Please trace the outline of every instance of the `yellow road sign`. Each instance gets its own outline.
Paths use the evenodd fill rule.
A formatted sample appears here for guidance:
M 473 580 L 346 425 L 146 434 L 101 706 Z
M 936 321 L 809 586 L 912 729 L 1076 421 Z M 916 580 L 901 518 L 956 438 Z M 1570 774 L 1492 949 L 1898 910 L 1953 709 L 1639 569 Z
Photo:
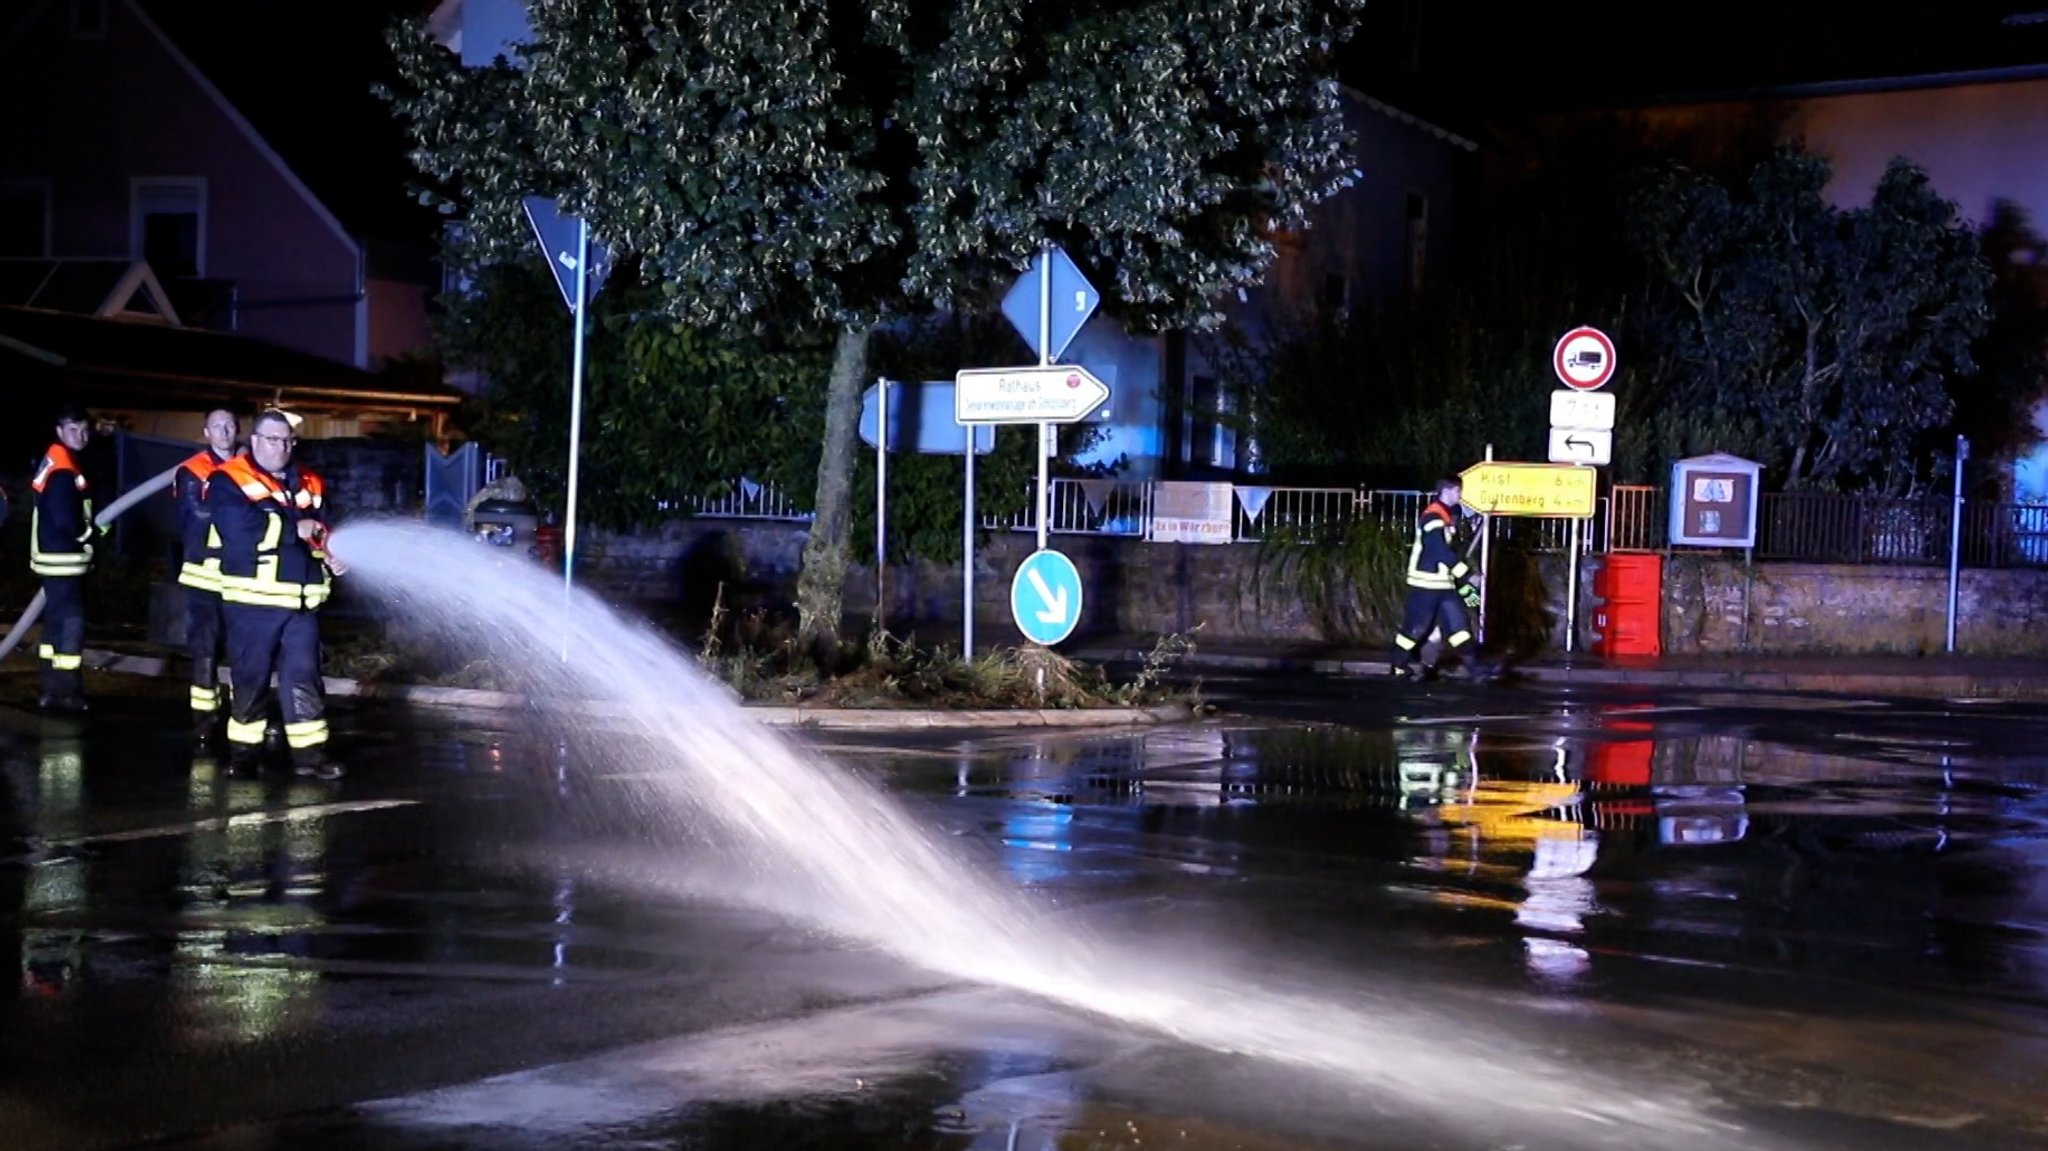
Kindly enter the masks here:
M 1553 518 L 1590 517 L 1595 514 L 1597 499 L 1597 468 L 1568 464 L 1488 461 L 1473 465 L 1460 474 L 1463 505 L 1481 513 Z

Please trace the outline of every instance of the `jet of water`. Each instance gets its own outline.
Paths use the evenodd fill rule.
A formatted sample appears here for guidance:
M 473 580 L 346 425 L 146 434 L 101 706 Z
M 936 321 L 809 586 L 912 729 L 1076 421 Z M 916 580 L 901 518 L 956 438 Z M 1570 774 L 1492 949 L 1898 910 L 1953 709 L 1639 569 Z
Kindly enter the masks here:
M 735 888 L 772 911 L 851 937 L 936 973 L 1020 990 L 1214 1049 L 1292 1064 L 1389 1094 L 1389 1104 L 1427 1109 L 1506 1138 L 1526 1138 L 1532 1124 L 1563 1125 L 1572 1146 L 1760 1146 L 1754 1133 L 1742 1133 L 1665 1092 L 1632 1094 L 1608 1080 L 1596 1094 L 1552 1058 L 1435 1015 L 1398 992 L 1360 1001 L 1253 986 L 1203 957 L 1083 931 L 1002 881 L 981 859 L 934 833 L 885 792 L 748 717 L 743 707 L 663 635 L 521 559 L 481 547 L 459 534 L 410 522 L 358 518 L 337 531 L 329 544 L 357 582 L 402 618 L 456 649 L 487 658 L 531 696 L 577 706 L 560 713 L 561 736 L 642 788 L 642 802 L 677 812 L 677 833 L 687 834 L 690 814 L 713 822 L 741 845 L 757 874 Z

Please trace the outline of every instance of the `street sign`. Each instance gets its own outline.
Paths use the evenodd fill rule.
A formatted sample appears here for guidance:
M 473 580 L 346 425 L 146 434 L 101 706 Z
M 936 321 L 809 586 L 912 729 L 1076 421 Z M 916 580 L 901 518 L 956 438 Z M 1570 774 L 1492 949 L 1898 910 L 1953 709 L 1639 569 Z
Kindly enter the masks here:
M 1612 431 L 1554 427 L 1550 429 L 1548 457 L 1551 462 L 1603 466 L 1611 463 Z
M 1551 392 L 1550 423 L 1553 428 L 1611 431 L 1615 427 L 1616 398 L 1615 393 L 1562 389 Z
M 1045 646 L 1057 644 L 1069 637 L 1077 626 L 1082 606 L 1082 586 L 1078 571 L 1070 559 L 1060 552 L 1045 549 L 1034 552 L 1018 567 L 1011 590 L 1011 604 L 1014 621 L 1027 640 Z
M 1589 517 L 1595 514 L 1597 499 L 1597 472 L 1594 468 L 1555 463 L 1485 461 L 1461 472 L 1462 504 L 1480 513 L 1553 518 Z
M 1001 309 L 1035 353 L 1048 362 L 1058 358 L 1101 303 L 1099 294 L 1061 248 L 1053 245 L 1044 257 L 1036 260 L 1018 279 L 1002 301 Z M 1049 264 L 1051 280 L 1048 330 L 1050 349 L 1040 348 L 1041 280 Z
M 1577 327 L 1566 333 L 1556 344 L 1553 351 L 1553 368 L 1560 380 L 1569 388 L 1585 391 L 1597 390 L 1611 380 L 1616 367 L 1616 355 L 1614 343 L 1606 334 L 1592 327 Z
M 1088 418 L 1110 402 L 1110 388 L 1084 367 L 1077 365 L 1049 365 L 965 370 L 956 373 L 955 418 L 959 424 L 1071 423 Z
M 545 256 L 549 267 L 572 314 L 580 310 L 576 295 L 576 274 L 579 219 L 560 212 L 556 201 L 547 197 L 529 196 L 524 198 L 525 211 Z M 594 299 L 610 269 L 609 252 L 593 237 L 588 240 L 589 266 L 585 273 L 585 294 Z
M 965 455 L 969 429 L 954 420 L 955 381 L 891 381 L 889 388 L 888 451 L 903 453 Z M 881 385 L 872 385 L 864 392 L 859 431 L 862 441 L 877 447 Z M 994 450 L 995 428 L 991 425 L 979 425 L 972 428 L 976 454 L 988 454 Z

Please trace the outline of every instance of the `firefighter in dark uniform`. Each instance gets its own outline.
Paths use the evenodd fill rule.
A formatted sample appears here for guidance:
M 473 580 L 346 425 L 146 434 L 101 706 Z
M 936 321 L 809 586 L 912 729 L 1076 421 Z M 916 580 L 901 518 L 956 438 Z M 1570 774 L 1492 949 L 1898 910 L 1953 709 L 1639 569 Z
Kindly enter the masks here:
M 55 422 L 56 441 L 48 448 L 34 475 L 30 567 L 41 580 L 45 602 L 39 656 L 42 663 L 42 690 L 38 706 L 47 712 L 74 713 L 88 710 L 83 690 L 82 660 L 85 620 L 82 585 L 93 561 L 93 506 L 76 453 L 82 452 L 90 440 L 90 420 L 83 408 L 68 404 L 59 411 Z
M 203 431 L 208 446 L 178 465 L 172 490 L 178 505 L 182 557 L 177 581 L 185 588 L 187 641 L 191 662 L 190 703 L 194 737 L 202 743 L 212 742 L 218 735 L 226 704 L 218 685 L 224 626 L 219 581 L 219 537 L 212 527 L 205 502 L 206 486 L 213 472 L 235 455 L 240 425 L 232 412 L 217 409 L 206 414 Z
M 1497 678 L 1500 668 L 1474 651 L 1466 653 L 1473 640 L 1466 609 L 1477 609 L 1480 599 L 1479 590 L 1470 580 L 1476 574 L 1452 542 L 1461 494 L 1461 480 L 1447 476 L 1436 483 L 1431 501 L 1420 513 L 1407 564 L 1405 580 L 1407 587 L 1403 622 L 1395 638 L 1396 651 L 1391 670 L 1397 678 L 1421 678 L 1434 670 L 1430 667 L 1416 668 L 1417 653 L 1435 630 L 1441 630 L 1446 650 L 1463 656 L 1468 673 L 1475 679 Z
M 209 478 L 205 497 L 212 524 L 221 541 L 219 582 L 225 618 L 232 701 L 227 729 L 232 767 L 246 770 L 258 762 L 273 701 L 281 704 L 284 737 L 297 773 L 337 779 L 343 770 L 324 753 L 328 737 L 321 678 L 318 610 L 330 595 L 331 577 L 346 569 L 325 551 L 327 526 L 323 483 L 317 475 L 291 463 L 296 423 L 282 411 L 260 413 L 252 424 L 247 452 L 224 463 Z

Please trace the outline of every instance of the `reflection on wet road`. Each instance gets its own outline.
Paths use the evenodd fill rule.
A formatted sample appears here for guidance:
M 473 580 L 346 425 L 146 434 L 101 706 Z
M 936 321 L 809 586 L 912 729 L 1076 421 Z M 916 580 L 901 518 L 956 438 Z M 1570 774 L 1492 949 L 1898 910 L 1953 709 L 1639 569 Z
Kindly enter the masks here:
M 0 1145 L 11 1147 L 372 1148 L 620 1147 L 1125 1148 L 1609 1147 L 1595 1121 L 1538 1131 L 1448 1129 L 1420 1110 L 1311 1073 L 1183 1044 L 1009 992 L 952 984 L 720 896 L 747 886 L 746 863 L 676 837 L 622 796 L 611 765 L 573 758 L 529 718 L 363 710 L 349 732 L 356 769 L 342 786 L 234 777 L 184 751 L 175 712 L 138 702 L 93 728 L 15 716 L 0 721 L 0 958 L 19 957 L 0 1007 Z M 1391 998 L 1418 1011 L 1452 1045 L 1526 1044 L 1571 1068 L 1575 1092 L 1536 1101 L 1568 1119 L 1622 1083 L 1651 1082 L 1727 1129 L 1680 1145 L 1744 1147 L 2029 1147 L 2048 1139 L 2037 1101 L 2048 1077 L 2047 719 L 2023 707 L 1714 693 L 1439 692 L 1420 696 L 1349 684 L 1312 698 L 1273 686 L 1271 711 L 1157 730 L 808 737 L 847 769 L 880 781 L 1004 876 L 1075 922 L 1232 967 L 1242 980 L 1360 1011 Z

